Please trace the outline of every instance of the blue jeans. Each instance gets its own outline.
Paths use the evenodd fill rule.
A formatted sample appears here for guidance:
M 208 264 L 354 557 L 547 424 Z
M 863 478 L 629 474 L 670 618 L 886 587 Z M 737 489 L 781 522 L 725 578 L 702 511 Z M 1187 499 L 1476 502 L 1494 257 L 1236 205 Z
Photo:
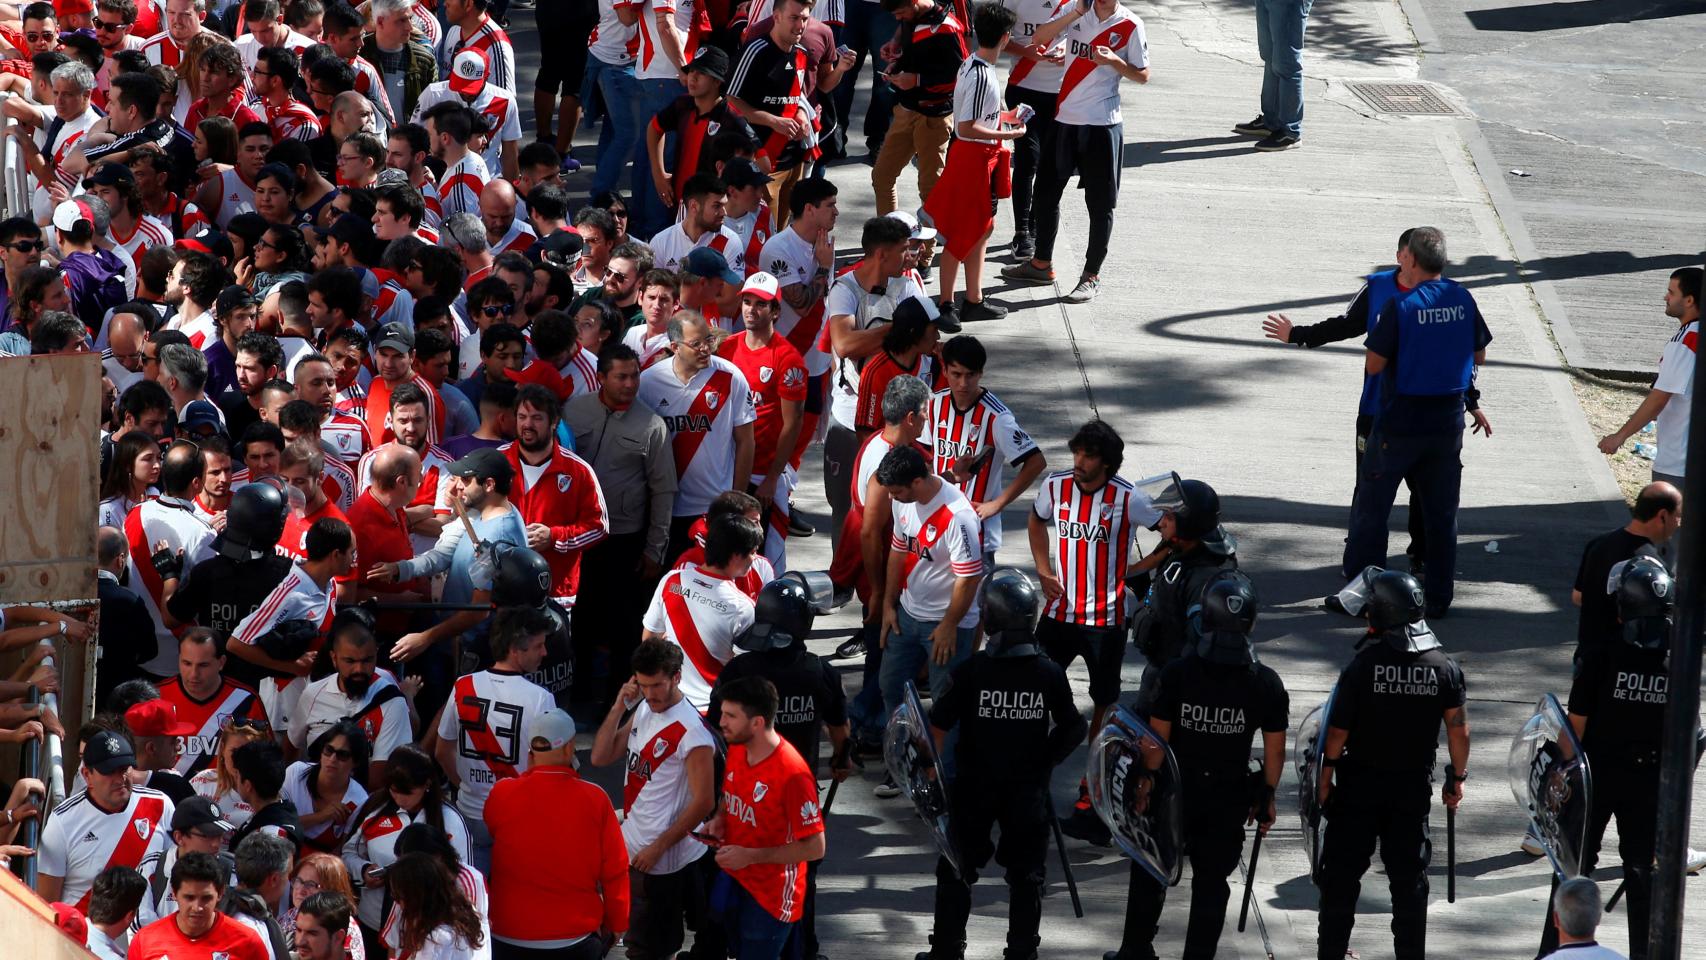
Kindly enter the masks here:
M 730 875 L 723 873 L 714 880 L 713 906 L 717 906 L 719 893 L 727 898 L 721 910 L 730 951 L 735 960 L 778 960 L 796 924 L 779 920 L 763 907 Z
M 1453 598 L 1463 432 L 1415 436 L 1388 435 L 1377 422 L 1365 448 L 1353 505 L 1342 567 L 1353 575 L 1370 565 L 1387 567 L 1388 523 L 1398 484 L 1407 480 L 1422 509 L 1426 533 L 1425 559 L 1427 575 L 1424 587 L 1428 606 L 1448 606 Z
M 673 212 L 665 209 L 654 188 L 649 158 L 646 153 L 644 132 L 654 116 L 677 98 L 685 94 L 685 88 L 678 79 L 636 79 L 637 95 L 632 98 L 632 114 L 635 139 L 631 204 L 631 233 L 636 239 L 647 240 L 673 223 Z M 666 131 L 664 153 L 666 161 L 673 158 L 678 138 L 674 132 Z
M 640 129 L 632 106 L 639 98 L 639 86 L 632 65 L 609 65 L 594 57 L 589 57 L 585 87 L 596 87 L 603 105 L 604 122 L 597 145 L 596 166 L 590 189 L 592 194 L 616 190 L 625 163 L 635 154 L 635 145 Z M 583 104 L 590 103 L 589 97 L 583 94 Z
M 852 139 L 851 118 L 857 77 L 868 57 L 872 67 L 872 84 L 870 101 L 863 124 L 863 135 L 868 141 L 879 142 L 886 137 L 894 104 L 895 90 L 877 75 L 888 67 L 877 55 L 882 46 L 894 39 L 899 24 L 893 15 L 883 10 L 880 3 L 869 0 L 845 0 L 845 23 L 840 40 L 856 52 L 858 60 L 833 93 L 836 112 L 846 130 L 846 139 L 850 143 Z
M 1257 40 L 1259 55 L 1265 66 L 1261 95 L 1262 116 L 1269 130 L 1299 138 L 1303 111 L 1303 75 L 1302 56 L 1305 33 L 1311 0 L 1256 0 Z
M 890 635 L 884 649 L 879 678 L 887 717 L 891 717 L 902 702 L 905 682 L 916 678 L 920 666 L 929 663 L 928 673 L 931 697 L 939 697 L 945 692 L 951 670 L 970 656 L 975 638 L 975 628 L 957 627 L 955 634 L 955 652 L 947 665 L 939 665 L 931 661 L 931 634 L 940 621 L 919 621 L 900 607 L 897 611 L 897 632 Z M 945 775 L 952 776 L 954 748 L 958 730 L 957 726 L 945 744 L 942 757 Z

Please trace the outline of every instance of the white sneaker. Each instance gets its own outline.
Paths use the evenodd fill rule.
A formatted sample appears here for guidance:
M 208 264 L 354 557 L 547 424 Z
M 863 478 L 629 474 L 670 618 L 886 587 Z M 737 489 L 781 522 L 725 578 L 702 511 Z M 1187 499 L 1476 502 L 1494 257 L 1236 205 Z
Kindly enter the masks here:
M 1685 862 L 1687 873 L 1691 875 L 1700 873 L 1706 866 L 1706 853 L 1692 848 L 1688 848 Z
M 1525 853 L 1531 856 L 1544 856 L 1545 850 L 1538 837 L 1533 831 L 1528 831 L 1523 837 L 1520 844 L 1520 849 Z
M 874 793 L 876 797 L 884 799 L 890 799 L 899 796 L 902 791 L 891 775 L 874 789 Z

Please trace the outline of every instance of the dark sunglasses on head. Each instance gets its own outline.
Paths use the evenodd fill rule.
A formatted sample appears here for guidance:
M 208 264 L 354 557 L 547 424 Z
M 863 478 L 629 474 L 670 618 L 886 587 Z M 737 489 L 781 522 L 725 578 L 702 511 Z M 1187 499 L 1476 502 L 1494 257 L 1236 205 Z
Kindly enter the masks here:
M 513 304 L 487 304 L 481 308 L 482 314 L 488 317 L 509 316 L 513 315 L 515 308 Z

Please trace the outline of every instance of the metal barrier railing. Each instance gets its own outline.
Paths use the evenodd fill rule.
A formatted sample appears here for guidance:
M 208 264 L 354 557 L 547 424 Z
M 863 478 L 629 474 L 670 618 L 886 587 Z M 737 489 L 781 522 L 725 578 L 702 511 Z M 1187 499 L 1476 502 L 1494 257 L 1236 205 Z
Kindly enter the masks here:
M 27 170 L 12 133 L 18 122 L 9 116 L 4 123 L 3 151 L 0 151 L 0 177 L 4 186 L 0 191 L 0 215 L 7 217 L 21 215 L 30 216 L 32 204 Z M 14 95 L 10 93 L 0 93 L 0 102 Z

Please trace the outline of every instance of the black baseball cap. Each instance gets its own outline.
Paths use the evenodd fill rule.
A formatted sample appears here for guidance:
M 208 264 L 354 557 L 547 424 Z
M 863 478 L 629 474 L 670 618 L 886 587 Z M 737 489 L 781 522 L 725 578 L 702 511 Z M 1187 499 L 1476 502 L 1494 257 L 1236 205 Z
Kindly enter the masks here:
M 449 471 L 452 476 L 479 481 L 501 478 L 509 479 L 513 477 L 514 471 L 507 457 L 494 448 L 482 448 L 468 454 L 451 464 Z
M 131 744 L 123 737 L 113 732 L 108 731 L 97 734 L 84 748 L 82 754 L 83 765 L 102 775 L 109 775 L 135 766 L 136 758 Z
M 224 317 L 233 311 L 242 307 L 258 305 L 260 301 L 250 290 L 240 284 L 232 284 L 225 287 L 218 295 L 215 305 L 215 316 Z
M 414 350 L 415 342 L 413 331 L 401 322 L 394 321 L 381 326 L 373 339 L 375 353 L 382 348 L 389 347 L 403 353 L 408 353 Z
M 85 189 L 94 186 L 115 186 L 122 183 L 135 183 L 134 173 L 126 166 L 118 163 L 109 162 L 98 165 L 82 182 Z
M 346 213 L 340 215 L 328 228 L 316 225 L 311 228 L 317 235 L 323 238 L 329 236 L 343 243 L 358 243 L 371 240 L 374 236 L 371 222 L 352 213 Z
M 760 170 L 752 160 L 744 157 L 734 157 L 725 162 L 722 177 L 726 185 L 731 188 L 763 187 L 771 183 L 772 177 Z
M 224 818 L 222 812 L 215 802 L 203 796 L 193 796 L 178 804 L 171 821 L 170 829 L 174 832 L 186 832 L 198 830 L 209 832 L 206 828 L 210 827 L 227 834 L 234 830 L 235 826 Z

